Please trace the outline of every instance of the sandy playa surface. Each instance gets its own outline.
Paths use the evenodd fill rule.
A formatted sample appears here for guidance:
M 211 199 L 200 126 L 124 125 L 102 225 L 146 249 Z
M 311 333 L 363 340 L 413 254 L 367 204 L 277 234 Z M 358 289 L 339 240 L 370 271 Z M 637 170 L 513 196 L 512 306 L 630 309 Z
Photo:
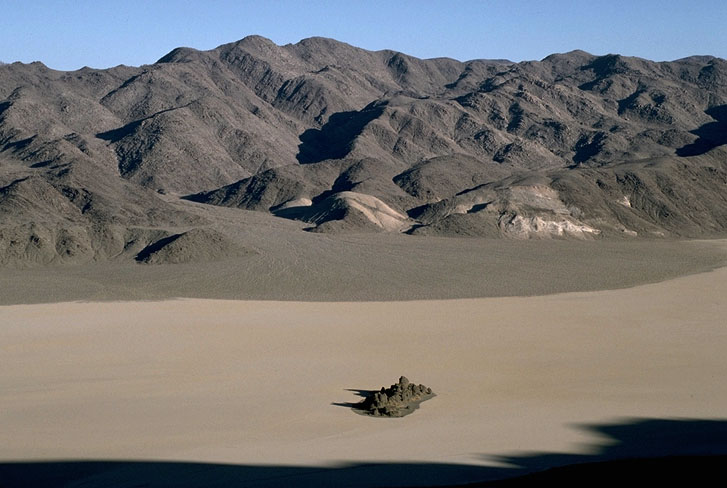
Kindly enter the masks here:
M 503 461 L 530 469 L 565 462 L 639 454 L 710 453 L 727 447 L 690 427 L 712 432 L 724 423 L 705 424 L 698 421 L 726 418 L 727 326 L 727 269 L 723 269 L 628 289 L 532 297 L 398 302 L 322 303 L 198 300 L 0 306 L 0 433 L 0 460 L 165 460 L 232 464 L 209 472 L 202 484 L 223 486 L 232 479 L 254 486 L 318 485 L 323 480 L 349 486 L 393 484 L 406 480 L 415 484 L 453 483 L 502 476 Z M 399 419 L 369 419 L 336 404 L 360 400 L 350 389 L 374 389 L 394 382 L 401 374 L 433 388 L 438 395 L 413 415 Z M 122 479 L 116 468 L 93 471 L 98 483 Z M 661 425 L 682 427 L 670 433 L 639 435 Z M 408 478 L 412 462 L 421 463 L 421 476 Z M 179 468 L 177 484 L 195 479 Z M 139 469 L 126 467 L 126 476 L 133 480 Z M 366 463 L 390 463 L 386 469 Z M 308 466 L 299 472 L 290 466 Z

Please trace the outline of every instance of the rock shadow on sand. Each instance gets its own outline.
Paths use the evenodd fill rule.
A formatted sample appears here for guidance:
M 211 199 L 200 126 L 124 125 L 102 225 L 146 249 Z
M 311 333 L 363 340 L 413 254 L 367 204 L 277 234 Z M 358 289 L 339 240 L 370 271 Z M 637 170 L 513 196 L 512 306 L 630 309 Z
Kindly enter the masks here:
M 353 392 L 355 395 L 364 399 L 368 398 L 375 394 L 378 390 L 354 389 L 345 389 L 345 391 Z M 349 408 L 356 410 L 362 409 L 362 400 L 357 402 L 333 402 L 331 405 L 344 407 Z

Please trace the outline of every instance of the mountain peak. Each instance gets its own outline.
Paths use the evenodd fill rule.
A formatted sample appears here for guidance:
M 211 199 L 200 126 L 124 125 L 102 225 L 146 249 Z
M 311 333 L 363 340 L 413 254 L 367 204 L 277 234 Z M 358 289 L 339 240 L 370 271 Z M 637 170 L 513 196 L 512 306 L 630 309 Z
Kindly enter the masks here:
M 171 63 L 190 62 L 196 60 L 199 56 L 201 52 L 193 48 L 185 47 L 179 47 L 174 49 L 161 58 L 155 63 L 159 64 L 166 63 Z
M 255 34 L 246 36 L 238 41 L 233 44 L 244 46 L 278 46 L 272 40 L 260 35 Z

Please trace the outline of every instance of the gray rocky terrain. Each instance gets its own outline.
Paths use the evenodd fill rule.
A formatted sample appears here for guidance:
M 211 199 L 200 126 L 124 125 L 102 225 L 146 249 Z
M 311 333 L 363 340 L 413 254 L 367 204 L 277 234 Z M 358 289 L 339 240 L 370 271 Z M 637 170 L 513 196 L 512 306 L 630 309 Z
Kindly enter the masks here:
M 179 47 L 151 65 L 59 72 L 37 63 L 0 65 L 0 266 L 19 266 L 116 261 L 151 263 L 208 261 L 254 254 L 239 237 L 255 225 L 272 226 L 280 218 L 299 221 L 298 230 L 327 234 L 370 232 L 441 236 L 531 238 L 622 239 L 725 236 L 727 219 L 727 60 L 700 55 L 666 63 L 615 55 L 596 56 L 580 51 L 551 55 L 542 60 L 517 63 L 500 60 L 419 59 L 392 51 L 368 51 L 329 39 L 311 38 L 283 47 L 256 35 L 207 51 Z M 264 218 L 247 218 L 244 230 L 219 207 L 262 213 Z

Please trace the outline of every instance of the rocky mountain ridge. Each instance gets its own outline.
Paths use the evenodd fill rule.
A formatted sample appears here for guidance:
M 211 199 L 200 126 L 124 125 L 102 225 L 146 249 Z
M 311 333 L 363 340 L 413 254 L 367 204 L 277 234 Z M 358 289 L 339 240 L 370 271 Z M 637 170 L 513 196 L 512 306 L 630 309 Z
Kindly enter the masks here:
M 498 60 L 419 59 L 392 51 L 368 51 L 326 38 L 309 38 L 283 47 L 256 35 L 207 51 L 178 47 L 152 65 L 58 72 L 37 63 L 0 65 L 0 264 L 40 264 L 137 258 L 146 247 L 197 228 L 207 230 L 168 243 L 202 246 L 208 233 L 232 248 L 216 218 L 193 211 L 193 202 L 257 211 L 304 222 L 304 227 L 315 232 L 396 232 L 441 236 L 614 238 L 705 237 L 724 235 L 727 222 L 727 60 L 700 55 L 667 63 L 615 55 L 595 56 L 582 51 L 551 55 L 540 61 L 516 63 Z M 155 256 L 218 256 L 213 252 L 176 249 L 173 253 L 155 252 Z

